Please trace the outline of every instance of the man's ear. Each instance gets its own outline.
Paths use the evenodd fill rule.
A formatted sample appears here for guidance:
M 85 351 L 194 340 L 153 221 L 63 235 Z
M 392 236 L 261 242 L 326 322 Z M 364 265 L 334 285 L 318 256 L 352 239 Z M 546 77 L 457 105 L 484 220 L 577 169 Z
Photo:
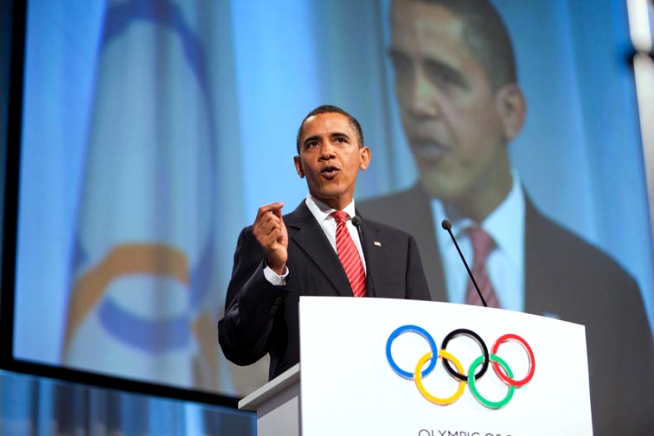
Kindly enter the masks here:
M 371 157 L 371 152 L 369 148 L 370 147 L 365 146 L 360 148 L 359 153 L 360 151 L 360 164 L 359 168 L 364 171 L 367 169 L 370 163 Z
M 305 175 L 302 167 L 302 163 L 300 157 L 298 156 L 294 156 L 294 163 L 296 170 L 296 171 L 300 178 L 304 178 Z
M 501 119 L 503 124 L 505 137 L 508 140 L 514 139 L 519 133 L 523 127 L 526 115 L 526 101 L 520 88 L 515 84 L 510 84 L 499 89 L 496 94 L 496 102 Z

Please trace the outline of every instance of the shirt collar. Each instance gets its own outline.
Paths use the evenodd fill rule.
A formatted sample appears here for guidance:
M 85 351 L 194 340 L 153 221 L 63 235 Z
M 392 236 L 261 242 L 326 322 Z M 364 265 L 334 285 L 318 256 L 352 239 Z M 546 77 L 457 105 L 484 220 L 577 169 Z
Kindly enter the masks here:
M 519 265 L 522 260 L 522 256 L 524 240 L 525 212 L 525 199 L 520 178 L 516 171 L 512 171 L 512 187 L 509 193 L 502 203 L 481 223 L 481 227 L 492 237 L 498 247 L 515 265 Z M 461 237 L 467 229 L 475 225 L 474 221 L 468 218 L 452 220 L 452 231 L 457 237 Z M 432 207 L 437 224 L 447 217 L 443 205 L 438 199 L 431 199 Z
M 319 223 L 321 223 L 330 217 L 330 215 L 337 210 L 330 207 L 322 202 L 318 200 L 309 193 L 306 198 L 305 202 L 310 211 L 314 216 Z M 347 213 L 350 220 L 356 213 L 356 211 L 354 199 L 344 208 L 342 210 Z
M 513 186 L 508 196 L 500 205 L 500 206 L 487 217 L 482 224 L 482 228 L 491 235 L 498 247 L 504 252 L 514 265 L 519 264 L 522 260 L 524 241 L 525 213 L 525 198 L 520 179 L 515 171 L 513 174 Z

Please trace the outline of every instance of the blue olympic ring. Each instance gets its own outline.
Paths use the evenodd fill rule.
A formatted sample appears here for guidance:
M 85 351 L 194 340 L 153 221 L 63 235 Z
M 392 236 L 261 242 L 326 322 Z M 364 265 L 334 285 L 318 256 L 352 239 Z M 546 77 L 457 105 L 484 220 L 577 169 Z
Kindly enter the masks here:
M 424 329 L 418 326 L 412 325 L 405 325 L 396 329 L 388 338 L 386 346 L 386 357 L 392 369 L 399 375 L 408 379 L 413 379 L 415 373 L 405 371 L 396 364 L 392 356 L 391 351 L 392 342 L 400 335 L 406 332 L 414 332 L 426 339 L 430 346 L 432 352 L 432 356 L 438 356 L 438 349 L 432 336 Z M 438 358 L 432 358 L 426 369 L 422 371 L 421 375 L 424 377 L 431 373 L 436 366 Z

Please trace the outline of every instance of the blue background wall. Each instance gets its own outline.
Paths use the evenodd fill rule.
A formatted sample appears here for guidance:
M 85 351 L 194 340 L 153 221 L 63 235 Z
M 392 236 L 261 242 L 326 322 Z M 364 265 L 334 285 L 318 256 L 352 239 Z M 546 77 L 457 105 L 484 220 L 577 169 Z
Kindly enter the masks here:
M 180 315 L 194 321 L 207 312 L 214 325 L 220 314 L 238 230 L 252 221 L 260 204 L 283 200 L 290 211 L 306 194 L 306 186 L 291 166 L 298 121 L 313 107 L 327 102 L 342 106 L 359 118 L 373 153 L 373 165 L 359 180 L 357 198 L 370 197 L 405 188 L 415 182 L 416 172 L 399 123 L 390 65 L 385 54 L 389 39 L 388 2 L 365 1 L 207 2 L 63 2 L 35 0 L 28 3 L 21 161 L 21 174 L 14 337 L 16 358 L 56 365 L 64 363 L 66 331 L 75 284 L 95 258 L 125 238 L 158 242 L 160 235 L 138 229 L 164 226 L 180 238 L 162 242 L 179 245 L 188 257 L 191 289 L 197 276 L 198 290 Z M 639 283 L 651 324 L 653 315 L 652 243 L 632 72 L 625 56 L 630 51 L 625 2 L 542 0 L 527 2 L 496 0 L 496 5 L 505 19 L 515 45 L 520 82 L 528 101 L 527 125 L 511 147 L 512 159 L 533 199 L 546 214 L 610 253 Z M 128 397 L 84 387 L 55 387 L 62 384 L 2 371 L 2 426 L 14 419 L 48 419 L 59 394 L 73 398 Z M 245 374 L 227 364 L 217 347 L 212 356 L 204 355 L 188 324 L 183 333 L 188 356 L 202 355 L 206 367 L 217 366 L 209 384 L 200 384 L 190 376 L 179 380 L 160 375 L 156 382 L 239 395 L 265 381 L 265 363 Z M 155 417 L 175 409 L 169 429 L 213 428 L 197 406 L 141 398 L 134 400 Z M 11 2 L 2 2 L 2 163 L 5 158 Z M 144 203 L 134 186 L 143 186 L 146 171 L 184 174 L 179 180 L 153 179 L 165 194 L 178 189 L 183 195 Z M 138 148 L 153 131 L 161 142 L 176 144 L 167 155 Z M 95 232 L 96 216 L 107 216 L 109 209 L 121 223 L 120 230 Z M 249 414 L 237 426 L 245 435 L 252 430 Z M 150 418 L 123 431 L 140 428 L 158 429 Z M 130 307 L 131 313 L 159 316 L 141 307 Z M 109 242 L 87 237 L 89 232 L 108 235 Z M 139 171 L 126 171 L 133 162 L 130 156 L 140 161 Z M 114 373 L 135 379 L 141 376 L 116 369 Z M 102 209 L 105 198 L 115 199 L 112 208 Z M 168 295 L 176 296 L 178 291 L 172 283 Z M 139 48 L 152 55 L 152 59 L 140 55 Z M 129 120 L 129 127 L 112 123 Z M 95 416 L 91 407 L 84 419 Z

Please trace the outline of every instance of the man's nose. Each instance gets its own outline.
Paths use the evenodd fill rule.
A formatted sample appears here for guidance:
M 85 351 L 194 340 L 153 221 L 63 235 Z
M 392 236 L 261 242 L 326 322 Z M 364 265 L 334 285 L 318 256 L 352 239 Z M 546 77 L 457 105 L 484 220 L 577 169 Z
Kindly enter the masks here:
M 327 160 L 331 159 L 335 157 L 334 148 L 333 144 L 329 141 L 324 141 L 321 146 L 320 149 L 320 153 L 319 158 L 322 160 Z
M 412 115 L 418 118 L 432 118 L 439 117 L 441 112 L 441 96 L 437 89 L 425 76 L 424 72 L 418 70 L 413 84 L 411 98 L 411 105 L 410 107 Z

